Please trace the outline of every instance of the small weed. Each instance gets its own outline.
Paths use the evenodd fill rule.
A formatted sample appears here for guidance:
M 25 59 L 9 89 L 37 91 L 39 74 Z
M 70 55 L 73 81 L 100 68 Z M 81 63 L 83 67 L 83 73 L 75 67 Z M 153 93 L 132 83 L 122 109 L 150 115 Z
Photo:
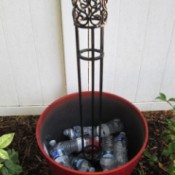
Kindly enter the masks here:
M 175 98 L 170 98 L 168 99 L 164 93 L 160 93 L 158 97 L 155 98 L 158 99 L 162 101 L 167 102 L 171 107 L 173 112 L 175 112 L 175 105 L 173 103 L 175 102 Z

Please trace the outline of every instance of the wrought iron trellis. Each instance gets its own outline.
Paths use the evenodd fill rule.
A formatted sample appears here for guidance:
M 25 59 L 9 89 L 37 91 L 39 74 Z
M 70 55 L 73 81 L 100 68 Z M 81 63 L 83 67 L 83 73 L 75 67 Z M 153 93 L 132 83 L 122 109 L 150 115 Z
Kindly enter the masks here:
M 72 14 L 75 27 L 76 45 L 77 61 L 78 83 L 79 98 L 80 116 L 81 129 L 82 143 L 82 147 L 84 152 L 85 150 L 84 145 L 83 122 L 83 118 L 82 107 L 83 109 L 82 100 L 82 95 L 81 64 L 80 60 L 85 60 L 91 62 L 91 116 L 92 138 L 92 143 L 91 148 L 94 150 L 95 145 L 94 144 L 94 129 L 95 125 L 94 120 L 94 112 L 95 108 L 94 103 L 95 99 L 95 61 L 99 60 L 100 62 L 99 88 L 99 138 L 101 138 L 101 132 L 102 110 L 102 102 L 103 80 L 103 69 L 104 47 L 104 26 L 106 23 L 108 15 L 107 8 L 107 4 L 108 0 L 72 0 L 73 8 Z M 90 44 L 88 44 L 88 48 L 80 49 L 80 31 L 78 30 L 83 29 L 88 30 L 88 41 L 90 41 Z M 100 29 L 100 48 L 96 48 L 95 43 L 96 43 L 95 38 L 96 32 L 97 34 L 96 29 Z M 94 151 L 93 152 L 92 150 L 91 158 L 91 160 L 94 160 Z

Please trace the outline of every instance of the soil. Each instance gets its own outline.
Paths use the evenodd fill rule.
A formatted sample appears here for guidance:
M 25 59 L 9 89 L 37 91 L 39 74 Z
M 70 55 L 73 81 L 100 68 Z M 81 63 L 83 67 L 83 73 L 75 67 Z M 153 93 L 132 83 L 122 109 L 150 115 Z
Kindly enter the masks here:
M 36 124 L 38 120 L 39 116 L 11 116 L 9 117 L 0 117 L 0 135 L 11 132 L 15 132 L 15 137 L 13 142 L 10 147 L 15 149 L 19 153 L 20 163 L 23 168 L 23 172 L 19 175 L 50 175 L 51 173 L 49 169 L 45 160 L 41 154 L 39 150 L 36 142 L 35 135 Z M 155 112 L 145 112 L 143 113 L 148 123 L 149 127 L 149 139 L 147 149 L 159 157 L 161 154 L 161 150 L 163 150 L 163 141 L 161 137 L 162 131 L 166 128 L 165 123 L 166 119 L 172 118 L 173 115 L 171 111 L 159 111 Z M 156 166 L 150 166 L 149 161 L 145 156 L 144 155 L 131 175 L 167 175 L 167 173 Z M 166 160 L 165 160 L 161 160 L 163 164 Z

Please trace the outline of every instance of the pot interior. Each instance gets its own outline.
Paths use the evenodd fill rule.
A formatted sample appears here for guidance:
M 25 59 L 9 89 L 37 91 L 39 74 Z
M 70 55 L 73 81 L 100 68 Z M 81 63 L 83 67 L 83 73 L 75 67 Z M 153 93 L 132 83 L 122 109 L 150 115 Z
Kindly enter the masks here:
M 103 93 L 103 100 L 102 123 L 107 122 L 115 118 L 120 118 L 124 125 L 125 130 L 128 140 L 128 156 L 131 160 L 140 150 L 144 142 L 145 136 L 145 127 L 142 118 L 141 114 L 132 104 L 125 100 L 117 96 Z M 66 96 L 63 100 L 59 100 L 55 102 L 54 106 L 50 108 L 47 113 L 43 113 L 43 121 L 40 127 L 40 139 L 43 144 L 47 145 L 48 139 L 55 139 L 58 141 L 69 140 L 63 134 L 63 130 L 67 128 L 71 128 L 71 127 L 76 125 L 80 125 L 79 103 L 78 94 L 75 94 L 71 96 Z M 84 93 L 82 103 L 83 101 L 83 114 L 84 126 L 91 126 L 91 93 Z M 99 121 L 99 97 L 97 92 L 95 95 L 95 124 L 98 125 Z

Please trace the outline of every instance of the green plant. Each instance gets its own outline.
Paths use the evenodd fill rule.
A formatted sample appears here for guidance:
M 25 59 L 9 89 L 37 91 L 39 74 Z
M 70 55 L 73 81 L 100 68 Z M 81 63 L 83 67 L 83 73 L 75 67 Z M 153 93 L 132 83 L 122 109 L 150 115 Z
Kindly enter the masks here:
M 155 98 L 158 99 L 162 101 L 167 102 L 171 107 L 173 112 L 175 112 L 175 105 L 173 103 L 175 102 L 175 98 L 170 98 L 168 99 L 164 93 L 160 93 L 158 97 Z
M 168 174 L 171 175 L 175 175 L 175 118 L 171 118 L 173 119 L 167 119 L 165 123 L 166 129 L 161 135 L 162 139 L 164 143 L 164 148 L 161 153 L 161 157 L 157 157 L 156 155 L 151 153 L 147 150 L 145 150 L 144 155 L 148 160 L 148 162 L 150 165 L 151 166 L 157 166 Z M 164 93 L 160 93 L 158 97 L 155 98 L 165 102 L 166 102 L 171 106 L 173 114 L 174 112 L 175 114 L 175 106 L 174 101 L 175 103 L 175 98 L 170 98 L 168 99 Z M 163 158 L 168 161 L 164 165 L 160 160 L 164 159 Z
M 19 164 L 18 166 L 19 161 L 18 158 L 18 153 L 13 149 L 7 149 L 7 148 L 11 143 L 12 142 L 14 137 L 14 133 L 8 133 L 10 134 L 5 134 L 0 137 L 0 174 L 5 175 L 18 175 L 21 171 L 22 173 L 22 168 Z
M 143 154 L 144 154 L 145 157 L 147 157 L 150 165 L 153 166 L 158 163 L 158 158 L 155 154 L 151 154 L 148 150 L 145 150 Z
M 167 119 L 166 125 L 168 126 L 166 130 L 163 133 L 163 138 L 166 144 L 166 145 L 162 152 L 162 156 L 163 156 L 169 159 L 170 161 L 170 163 L 168 167 L 167 166 L 167 171 L 170 175 L 174 175 L 175 173 L 175 120 L 173 119 L 169 119 L 168 121 Z
M 170 164 L 167 168 L 167 172 L 171 175 L 174 175 L 175 173 L 175 118 L 171 118 L 173 119 L 167 119 L 166 123 L 167 127 L 167 128 L 163 133 L 163 138 L 166 144 L 165 147 L 162 152 L 162 156 L 163 156 L 169 159 L 170 160 Z M 160 93 L 158 97 L 155 99 L 160 99 L 162 101 L 167 102 L 172 108 L 172 110 L 175 114 L 175 108 L 174 101 L 175 103 L 175 98 L 170 98 L 168 99 L 164 93 Z

